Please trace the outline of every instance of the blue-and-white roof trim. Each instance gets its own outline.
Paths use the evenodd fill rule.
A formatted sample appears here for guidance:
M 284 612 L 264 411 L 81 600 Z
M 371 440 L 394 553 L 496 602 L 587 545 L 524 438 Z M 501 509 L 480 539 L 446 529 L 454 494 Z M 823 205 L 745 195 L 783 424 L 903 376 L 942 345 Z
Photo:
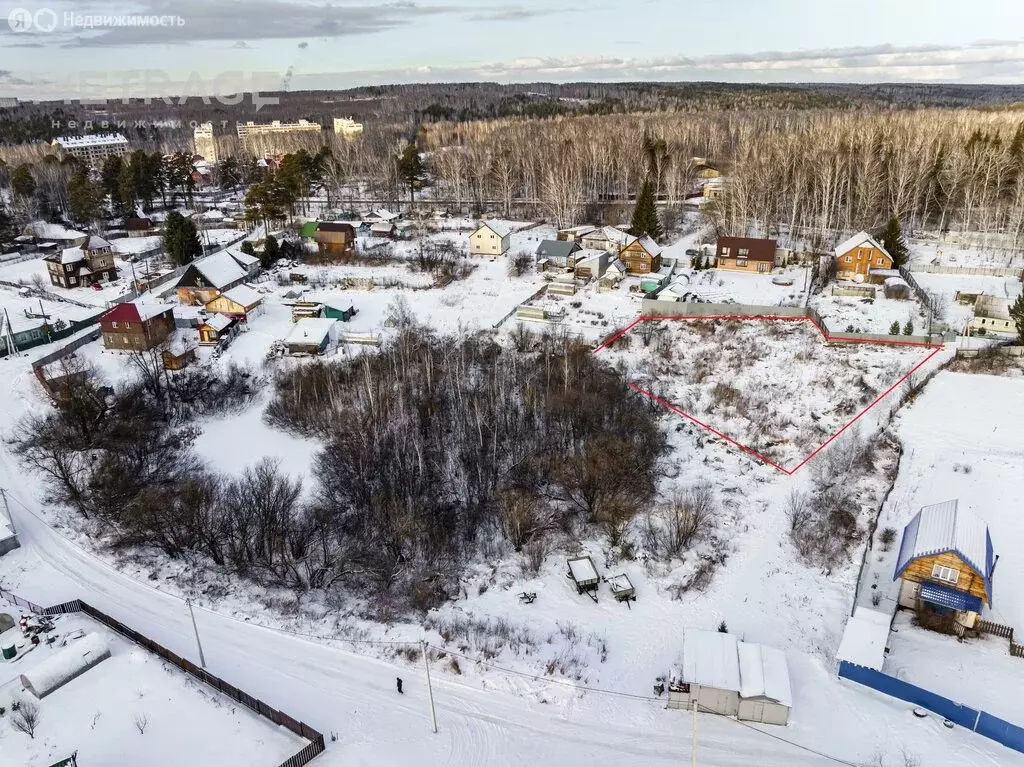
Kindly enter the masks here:
M 909 564 L 919 558 L 947 552 L 954 553 L 983 578 L 990 608 L 992 597 L 992 575 L 995 558 L 991 539 L 987 525 L 982 519 L 966 509 L 959 509 L 957 499 L 923 507 L 905 528 L 893 580 L 898 579 Z

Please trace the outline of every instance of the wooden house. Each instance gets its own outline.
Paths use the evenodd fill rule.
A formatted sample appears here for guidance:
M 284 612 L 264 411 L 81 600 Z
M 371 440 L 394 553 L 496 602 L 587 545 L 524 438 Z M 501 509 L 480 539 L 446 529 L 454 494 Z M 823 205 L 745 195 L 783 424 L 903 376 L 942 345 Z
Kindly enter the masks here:
M 1010 313 L 1011 301 L 1005 298 L 984 294 L 978 294 L 974 301 L 974 312 L 968 326 L 968 334 L 994 334 L 1008 336 L 1018 336 L 1016 324 Z
M 178 281 L 177 292 L 180 303 L 184 305 L 205 305 L 224 292 L 242 284 L 249 276 L 248 271 L 226 251 L 218 253 L 193 261 Z
M 542 271 L 549 269 L 573 269 L 575 265 L 576 255 L 582 248 L 579 242 L 574 240 L 542 240 L 535 253 L 538 269 Z
M 252 279 L 258 276 L 261 270 L 261 262 L 259 257 L 254 255 L 243 252 L 240 248 L 231 247 L 226 250 L 228 254 L 246 273 L 248 279 Z
M 240 320 L 225 314 L 211 314 L 201 319 L 197 327 L 199 336 L 199 344 L 206 346 L 224 345 L 230 341 L 238 331 Z
M 956 622 L 965 628 L 973 628 L 985 604 L 992 605 L 992 579 L 997 559 L 994 555 L 990 534 L 986 523 L 967 509 L 960 508 L 957 499 L 923 507 L 905 527 L 893 580 L 901 580 L 898 603 L 900 607 L 940 614 L 951 614 Z
M 512 228 L 504 223 L 491 221 L 484 223 L 470 235 L 470 255 L 493 256 L 504 255 L 510 248 Z
M 663 248 L 647 235 L 637 238 L 621 249 L 619 259 L 626 264 L 628 272 L 632 274 L 646 274 L 659 271 L 661 267 Z
M 125 220 L 124 224 L 124 228 L 129 237 L 145 237 L 153 235 L 155 231 L 152 220 L 148 218 L 130 218 Z
M 599 290 L 609 290 L 615 287 L 627 274 L 628 270 L 624 262 L 620 259 L 614 259 L 608 265 L 603 275 L 600 279 Z
M 112 281 L 117 279 L 117 270 L 114 263 L 114 256 L 111 243 L 97 236 L 90 236 L 80 245 L 64 248 L 43 258 L 52 284 L 67 288 L 86 287 L 105 280 Z
M 717 269 L 745 272 L 770 273 L 774 267 L 777 245 L 774 239 L 738 237 L 720 237 L 717 242 L 715 257 Z
M 322 355 L 330 348 L 334 340 L 334 328 L 337 322 L 333 319 L 317 318 L 319 319 L 306 318 L 298 321 L 284 341 L 284 345 L 288 354 L 295 355 Z
M 190 364 L 194 363 L 196 358 L 195 349 L 182 347 L 177 349 L 167 349 L 162 351 L 162 361 L 165 370 L 176 371 L 184 369 Z
M 845 280 L 863 281 L 868 280 L 872 269 L 885 270 L 891 270 L 894 266 L 893 258 L 885 249 L 883 245 L 865 232 L 861 231 L 836 247 L 834 251 L 836 262 L 836 275 L 838 279 Z
M 356 232 L 352 225 L 346 223 L 328 222 L 320 222 L 316 227 L 313 238 L 317 246 L 317 257 L 320 262 L 326 263 L 349 259 L 355 255 L 355 248 Z
M 151 349 L 167 340 L 176 331 L 172 305 L 131 302 L 125 302 L 115 306 L 101 316 L 99 321 L 105 349 L 132 351 L 143 351 Z
M 225 291 L 205 305 L 206 311 L 211 313 L 224 315 L 245 322 L 261 308 L 263 300 L 263 296 L 255 290 L 243 284 Z
M 568 569 L 568 576 L 575 584 L 578 594 L 587 593 L 597 603 L 597 593 L 600 582 L 600 578 L 592 559 L 588 555 L 567 560 Z
M 605 226 L 589 232 L 578 239 L 583 248 L 594 250 L 608 250 L 617 256 L 626 247 L 638 239 L 638 238 L 619 228 L 609 226 Z

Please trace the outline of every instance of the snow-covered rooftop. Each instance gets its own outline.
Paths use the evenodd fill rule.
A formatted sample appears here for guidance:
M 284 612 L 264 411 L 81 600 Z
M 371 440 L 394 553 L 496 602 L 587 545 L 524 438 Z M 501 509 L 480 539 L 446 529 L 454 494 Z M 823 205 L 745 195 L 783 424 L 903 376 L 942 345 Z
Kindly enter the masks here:
M 758 644 L 740 641 L 738 645 L 738 656 L 741 684 L 740 695 L 745 698 L 765 697 L 787 706 L 792 706 L 792 693 L 789 676 L 788 664 L 784 653 L 779 649 Z
M 981 518 L 969 511 L 958 507 L 957 499 L 923 507 L 905 528 L 894 575 L 895 580 L 912 561 L 918 558 L 945 552 L 954 552 L 985 579 L 986 592 L 991 600 L 991 574 L 994 564 L 994 554 L 988 527 Z
M 219 333 L 232 324 L 235 320 L 227 315 L 221 314 L 213 314 L 206 319 L 202 324 L 207 326 Z
M 639 238 L 640 245 L 653 257 L 660 255 L 664 249 L 654 241 L 650 236 L 645 235 Z
M 679 677 L 673 681 L 738 692 L 741 688 L 738 659 L 737 640 L 733 635 L 727 633 L 694 629 L 685 629 L 683 633 L 683 648 L 681 664 L 677 671 Z
M 887 255 L 890 255 L 886 249 L 876 240 L 864 231 L 861 231 L 836 246 L 834 253 L 837 257 L 841 256 L 855 248 L 864 245 L 877 248 Z
M 31 232 L 36 237 L 48 240 L 61 241 L 73 240 L 86 237 L 85 233 L 68 228 L 62 225 L 43 221 L 37 221 L 27 225 L 26 230 Z
M 511 234 L 513 230 L 511 226 L 506 223 L 497 221 L 486 221 L 488 222 L 483 222 L 480 228 L 488 228 L 499 237 L 503 238 Z
M 881 672 L 884 661 L 886 644 L 890 629 L 891 617 L 884 613 L 863 607 L 857 607 L 852 617 L 848 620 L 837 655 L 837 659 Z
M 119 133 L 103 133 L 83 136 L 65 136 L 54 139 L 54 143 L 59 144 L 67 149 L 99 146 L 126 145 L 129 143 L 126 137 Z
M 337 320 L 324 318 L 303 318 L 298 321 L 285 339 L 286 344 L 321 344 L 330 334 Z
M 220 252 L 193 262 L 193 265 L 202 276 L 212 287 L 223 288 L 232 283 L 245 279 L 247 275 L 246 271 L 239 265 L 231 255 L 226 252 Z
M 260 303 L 262 300 L 262 295 L 255 290 L 245 285 L 238 285 L 222 293 L 222 295 L 235 303 L 247 308 Z

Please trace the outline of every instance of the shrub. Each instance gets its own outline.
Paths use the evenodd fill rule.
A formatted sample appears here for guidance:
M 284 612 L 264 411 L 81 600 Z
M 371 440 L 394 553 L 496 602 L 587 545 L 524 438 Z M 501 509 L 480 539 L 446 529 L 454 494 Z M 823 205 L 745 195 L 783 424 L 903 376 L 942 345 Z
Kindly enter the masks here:
M 890 526 L 883 529 L 880 534 L 879 539 L 882 545 L 883 551 L 889 551 L 897 536 L 897 530 L 893 527 Z

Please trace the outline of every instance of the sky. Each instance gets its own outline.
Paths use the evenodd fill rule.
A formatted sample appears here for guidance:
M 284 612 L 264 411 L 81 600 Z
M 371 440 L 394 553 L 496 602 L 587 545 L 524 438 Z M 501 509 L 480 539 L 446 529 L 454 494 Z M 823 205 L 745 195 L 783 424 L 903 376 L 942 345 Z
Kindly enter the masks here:
M 0 0 L 0 98 L 109 98 L 184 94 L 213 96 L 242 90 L 333 89 L 393 83 L 469 81 L 522 82 L 552 81 L 703 80 L 742 82 L 897 82 L 1024 83 L 1024 0 L 529 0 L 137 0 Z

